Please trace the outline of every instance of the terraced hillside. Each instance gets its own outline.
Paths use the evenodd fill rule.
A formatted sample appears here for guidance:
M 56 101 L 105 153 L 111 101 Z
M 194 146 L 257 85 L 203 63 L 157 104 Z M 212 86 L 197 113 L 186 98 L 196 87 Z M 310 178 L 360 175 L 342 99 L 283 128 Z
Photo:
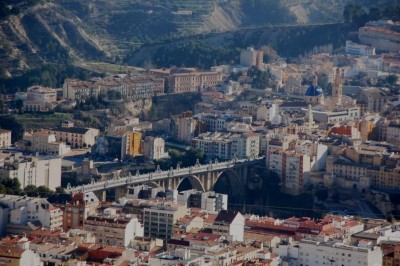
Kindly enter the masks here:
M 0 18 L 0 75 L 15 75 L 46 63 L 67 63 L 90 60 L 95 61 L 118 62 L 144 45 L 204 33 L 232 31 L 268 25 L 280 25 L 334 23 L 341 21 L 344 6 L 349 3 L 357 3 L 366 7 L 377 5 L 376 0 L 218 0 L 29 0 L 25 1 L 13 0 L 1 0 L 0 5 L 6 3 L 8 8 L 12 7 L 11 14 Z M 380 8 L 394 0 L 379 0 Z

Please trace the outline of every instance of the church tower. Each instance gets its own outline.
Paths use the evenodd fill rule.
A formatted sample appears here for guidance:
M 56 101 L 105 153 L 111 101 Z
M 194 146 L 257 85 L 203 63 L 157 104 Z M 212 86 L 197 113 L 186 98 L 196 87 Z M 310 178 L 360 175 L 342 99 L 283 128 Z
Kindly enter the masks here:
M 334 82 L 332 88 L 332 99 L 336 106 L 337 105 L 341 105 L 342 103 L 342 93 L 343 85 L 342 76 L 342 72 L 339 67 L 336 70 Z

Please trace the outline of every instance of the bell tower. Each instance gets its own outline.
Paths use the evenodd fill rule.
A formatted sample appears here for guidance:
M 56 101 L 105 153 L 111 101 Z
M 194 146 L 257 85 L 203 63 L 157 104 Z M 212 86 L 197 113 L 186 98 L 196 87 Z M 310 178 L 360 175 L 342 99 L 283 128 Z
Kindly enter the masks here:
M 336 71 L 332 89 L 332 98 L 336 106 L 337 105 L 341 105 L 342 103 L 342 95 L 343 85 L 342 76 L 343 74 L 339 67 L 338 69 L 337 67 Z

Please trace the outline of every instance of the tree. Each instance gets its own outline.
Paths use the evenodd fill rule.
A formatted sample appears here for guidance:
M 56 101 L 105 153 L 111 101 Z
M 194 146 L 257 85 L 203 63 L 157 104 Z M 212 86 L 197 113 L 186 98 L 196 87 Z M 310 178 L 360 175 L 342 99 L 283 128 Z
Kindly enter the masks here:
M 24 193 L 25 194 L 30 197 L 37 197 L 38 195 L 38 191 L 36 186 L 34 185 L 29 185 L 25 187 L 23 191 Z
M 391 85 L 396 85 L 397 83 L 398 77 L 395 75 L 390 75 L 386 77 L 386 82 Z
M 382 18 L 382 16 L 381 12 L 378 8 L 374 7 L 370 9 L 368 15 L 370 21 L 376 21 Z
M 54 191 L 53 191 L 47 187 L 45 186 L 39 186 L 38 188 L 37 186 L 37 191 L 40 197 L 45 198 L 46 198 L 54 194 Z
M 56 193 L 61 194 L 65 194 L 66 193 L 64 188 L 60 186 L 58 187 L 56 187 L 55 192 Z

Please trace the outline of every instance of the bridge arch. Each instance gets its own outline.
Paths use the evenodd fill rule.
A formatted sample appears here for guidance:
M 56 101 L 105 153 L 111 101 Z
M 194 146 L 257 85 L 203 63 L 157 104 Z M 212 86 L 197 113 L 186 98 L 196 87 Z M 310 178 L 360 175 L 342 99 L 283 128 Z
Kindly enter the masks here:
M 185 180 L 188 180 L 190 183 L 193 189 L 195 189 L 198 191 L 206 192 L 204 186 L 198 177 L 194 175 L 188 175 L 190 176 L 186 176 L 180 180 L 176 188 L 178 191 L 182 191 L 179 188 Z
M 232 169 L 226 169 L 219 173 L 213 185 L 212 186 L 212 190 L 221 193 L 229 194 L 230 200 L 233 203 L 241 203 L 245 194 L 245 184 L 239 174 Z M 216 189 L 221 188 L 220 183 L 218 186 L 217 184 L 220 179 L 223 182 L 225 182 L 223 187 L 224 187 L 223 191 L 216 191 Z

